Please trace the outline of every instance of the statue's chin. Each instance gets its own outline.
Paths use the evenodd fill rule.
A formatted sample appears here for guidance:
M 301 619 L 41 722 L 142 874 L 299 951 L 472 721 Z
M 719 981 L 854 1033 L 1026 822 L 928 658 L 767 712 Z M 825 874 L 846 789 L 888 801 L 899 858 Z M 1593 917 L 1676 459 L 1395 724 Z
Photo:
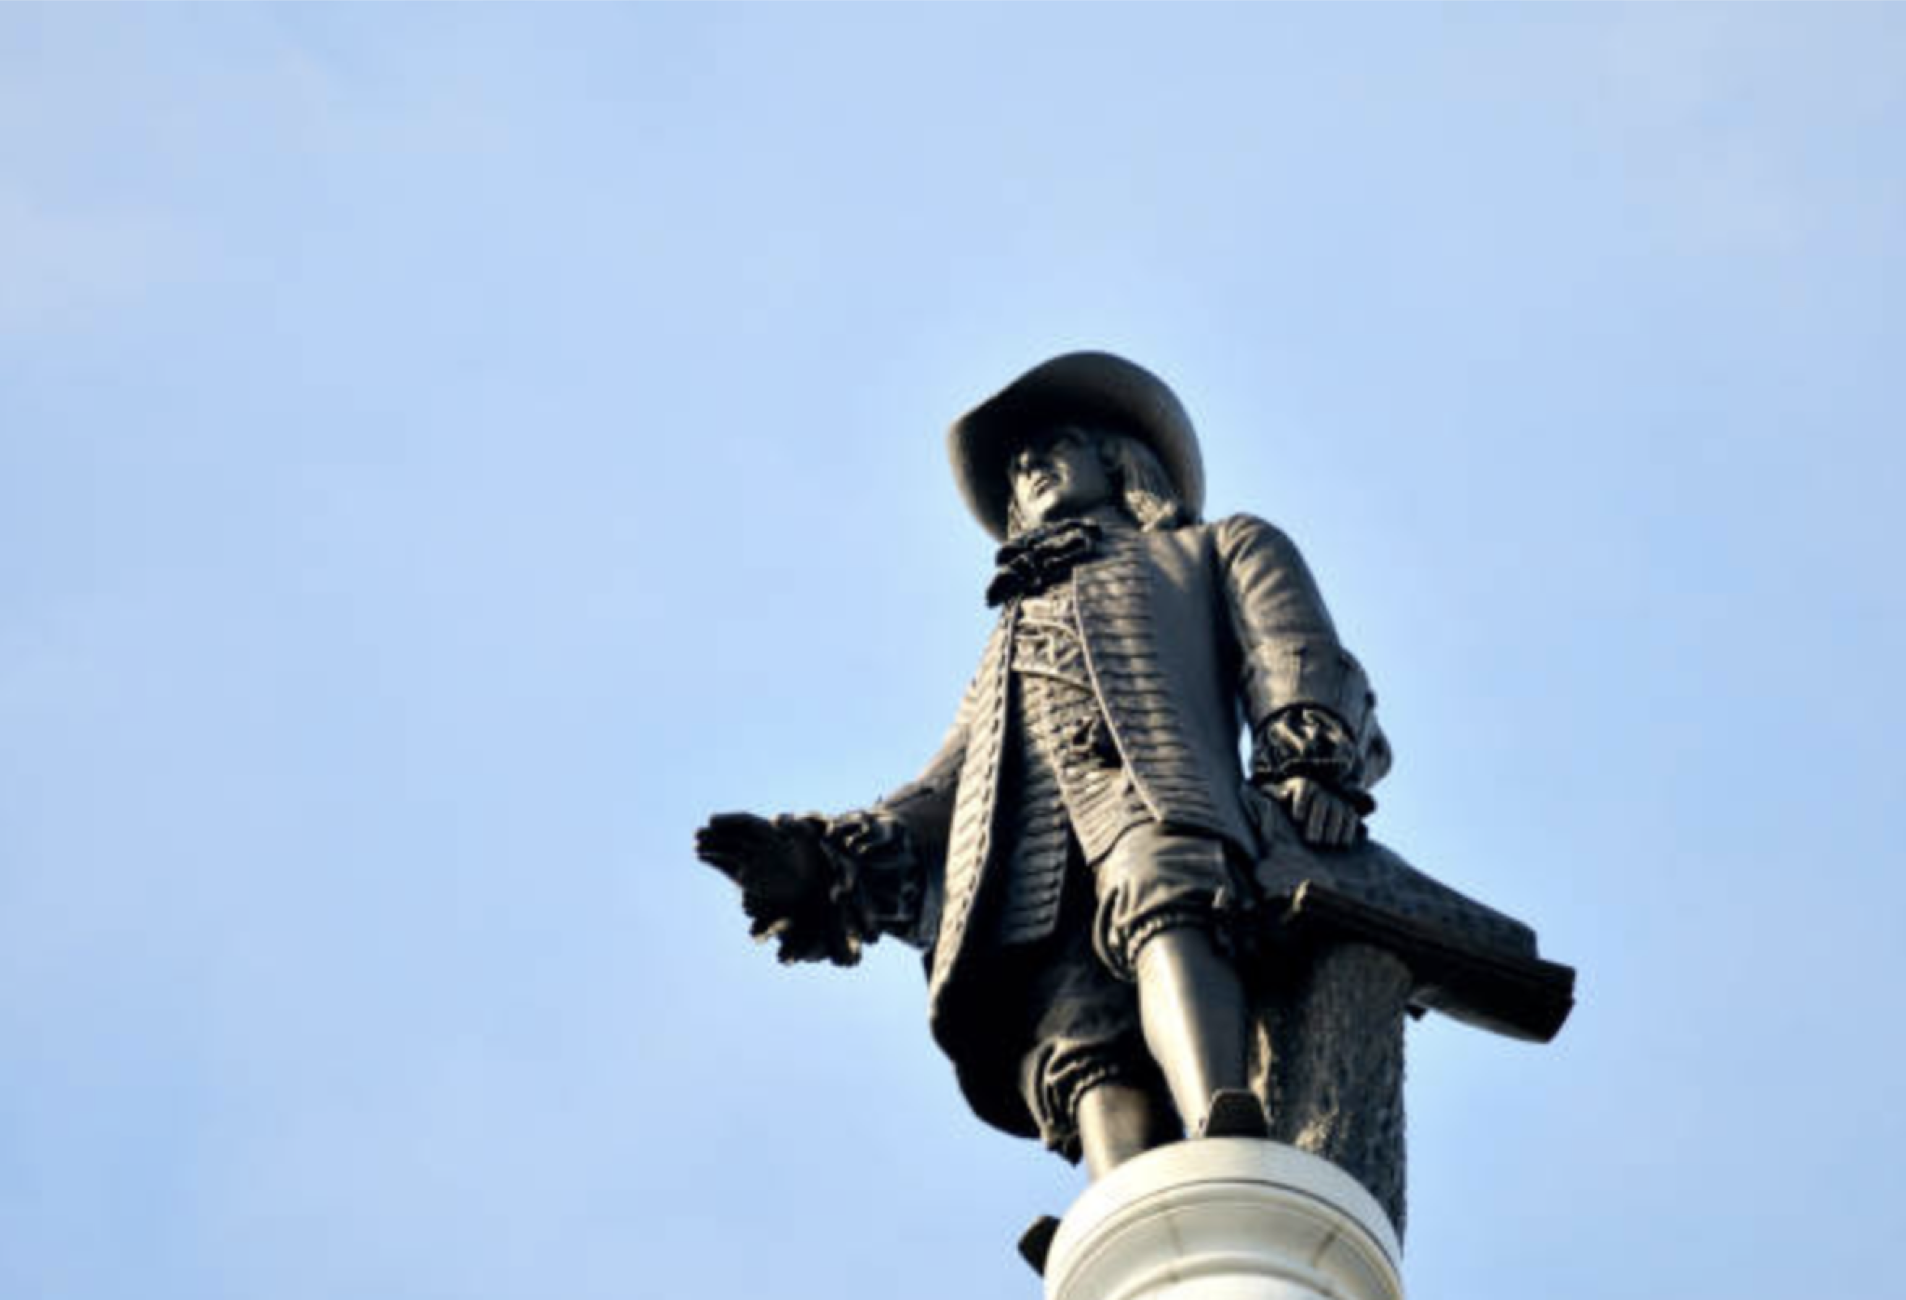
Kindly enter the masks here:
M 1026 514 L 1031 528 L 1067 519 L 1084 518 L 1093 515 L 1111 502 L 1101 500 L 1077 501 L 1062 497 L 1042 503 L 1035 503 L 1035 507 Z

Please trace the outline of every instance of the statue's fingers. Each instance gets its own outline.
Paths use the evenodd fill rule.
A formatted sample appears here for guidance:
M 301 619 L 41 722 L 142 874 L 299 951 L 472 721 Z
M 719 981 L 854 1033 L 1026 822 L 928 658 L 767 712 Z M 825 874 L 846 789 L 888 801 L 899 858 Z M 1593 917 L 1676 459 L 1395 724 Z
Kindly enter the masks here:
M 740 883 L 748 872 L 749 859 L 743 855 L 728 851 L 719 851 L 698 849 L 697 856 L 705 863 L 713 867 L 731 880 Z
M 753 895 L 764 896 L 761 885 L 777 880 L 776 860 L 755 850 L 724 845 L 698 851 L 699 858 Z
M 751 920 L 750 934 L 758 940 L 776 936 L 785 930 L 791 923 L 785 909 L 774 905 L 769 901 L 751 892 L 744 892 L 743 903 L 744 912 Z
M 1291 778 L 1286 787 L 1290 796 L 1289 805 L 1292 816 L 1301 824 L 1305 823 L 1315 798 L 1316 786 L 1306 778 Z
M 741 851 L 743 842 L 741 837 L 726 829 L 705 827 L 697 831 L 695 839 L 695 850 L 698 856 L 709 859 L 719 855 L 732 855 Z
M 1334 847 L 1337 824 L 1337 804 L 1326 795 L 1318 799 L 1313 818 L 1318 832 L 1314 842 L 1321 846 Z
M 698 828 L 695 833 L 695 842 L 698 848 L 708 845 L 720 845 L 734 842 L 737 837 L 733 827 L 712 819 L 708 824 Z
M 709 860 L 718 855 L 731 859 L 770 860 L 782 852 L 782 842 L 777 832 L 765 821 L 746 815 L 715 820 L 698 832 L 696 841 L 698 854 Z
M 1306 824 L 1306 838 L 1314 844 L 1324 842 L 1333 802 L 1327 795 L 1316 793 L 1312 798 Z
M 1354 810 L 1346 803 L 1338 801 L 1335 810 L 1331 832 L 1331 843 L 1337 847 L 1346 847 L 1353 838 L 1357 819 Z
M 788 840 L 782 832 L 765 820 L 757 819 L 736 831 L 736 840 L 751 855 L 763 861 L 775 860 L 784 856 L 788 849 Z
M 1359 816 L 1354 807 L 1347 800 L 1339 801 L 1339 834 L 1338 841 L 1340 846 L 1346 846 L 1353 841 L 1359 820 Z
M 706 841 L 739 844 L 761 839 L 765 835 L 770 837 L 773 833 L 770 824 L 755 815 L 746 813 L 723 813 L 711 816 L 708 821 L 697 833 L 698 842 Z
M 1339 805 L 1335 800 L 1326 795 L 1319 797 L 1317 805 L 1317 819 L 1319 832 L 1317 842 L 1325 846 L 1334 846 L 1337 840 Z
M 1317 828 L 1316 842 L 1328 846 L 1334 846 L 1338 841 L 1340 822 L 1348 810 L 1344 802 L 1329 790 L 1319 790 L 1313 812 L 1313 820 Z
M 712 863 L 724 860 L 731 861 L 750 856 L 752 849 L 745 837 L 718 831 L 706 829 L 697 833 L 694 846 L 697 856 Z

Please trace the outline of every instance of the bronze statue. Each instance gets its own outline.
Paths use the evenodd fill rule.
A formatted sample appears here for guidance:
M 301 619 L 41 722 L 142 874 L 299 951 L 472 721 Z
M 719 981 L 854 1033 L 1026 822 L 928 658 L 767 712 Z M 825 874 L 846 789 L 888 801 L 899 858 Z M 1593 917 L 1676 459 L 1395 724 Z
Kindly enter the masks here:
M 1547 1041 L 1571 1008 L 1573 971 L 1539 959 L 1529 928 L 1437 883 L 1367 836 L 1364 823 L 1391 758 L 1363 669 L 1341 643 L 1305 563 L 1283 532 L 1250 515 L 1200 522 L 1204 478 L 1193 426 L 1174 394 L 1148 370 L 1104 353 L 1072 353 L 1038 366 L 956 422 L 948 435 L 955 476 L 970 509 L 1001 546 L 985 599 L 1001 613 L 948 737 L 921 777 L 864 810 L 833 816 L 716 815 L 697 835 L 697 853 L 739 883 L 756 937 L 776 939 L 782 961 L 856 962 L 861 945 L 889 933 L 926 951 L 930 1025 L 978 1116 L 1084 1162 L 1094 1177 L 1161 1142 L 1211 1135 L 1274 1137 L 1334 1161 L 1366 1185 L 1402 1230 L 1402 1043 L 1404 1015 L 1434 1009 L 1516 1036 Z M 1022 1246 L 1036 1263 L 1049 1230 L 1034 1230 Z M 1240 725 L 1251 740 L 1249 766 L 1239 760 Z

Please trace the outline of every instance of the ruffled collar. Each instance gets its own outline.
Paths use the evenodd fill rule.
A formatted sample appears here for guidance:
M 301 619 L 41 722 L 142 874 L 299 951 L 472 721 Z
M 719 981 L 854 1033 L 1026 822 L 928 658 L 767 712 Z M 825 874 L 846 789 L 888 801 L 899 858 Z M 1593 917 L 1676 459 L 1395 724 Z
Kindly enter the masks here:
M 1106 532 L 1102 524 L 1092 519 L 1062 519 L 1022 533 L 1000 547 L 995 558 L 998 567 L 985 592 L 988 606 L 999 606 L 1014 598 L 1038 594 L 1068 577 L 1076 565 L 1096 554 Z

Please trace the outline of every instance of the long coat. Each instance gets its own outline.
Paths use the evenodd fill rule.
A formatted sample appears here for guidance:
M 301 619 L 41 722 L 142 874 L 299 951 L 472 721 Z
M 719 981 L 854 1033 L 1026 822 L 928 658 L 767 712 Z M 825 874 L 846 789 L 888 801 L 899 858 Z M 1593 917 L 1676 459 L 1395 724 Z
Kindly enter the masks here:
M 1561 1024 L 1553 987 L 1563 969 L 1535 961 L 1534 935 L 1527 927 L 1439 884 L 1367 837 L 1350 849 L 1315 851 L 1304 845 L 1281 806 L 1249 785 L 1239 757 L 1240 726 L 1256 730 L 1277 711 L 1296 705 L 1320 706 L 1335 714 L 1358 740 L 1366 782 L 1389 768 L 1389 747 L 1374 719 L 1374 696 L 1356 659 L 1342 646 L 1309 570 L 1289 538 L 1264 520 L 1238 514 L 1216 522 L 1149 531 L 1108 531 L 1097 553 L 1070 574 L 1087 667 L 1121 762 L 1145 808 L 1161 823 L 1218 836 L 1254 862 L 1267 916 L 1291 933 L 1320 928 L 1391 947 L 1417 975 L 1417 1002 L 1518 1036 L 1547 1038 Z M 904 823 L 925 870 L 925 900 L 911 938 L 928 951 L 930 1014 L 944 1046 L 967 972 L 987 959 L 988 944 L 975 936 L 975 909 L 997 886 L 998 838 L 1014 821 L 1002 815 L 1002 769 L 1012 689 L 1010 659 L 1018 606 L 1007 603 L 944 744 L 921 777 L 882 800 L 878 810 Z M 1050 909 L 1050 916 L 1018 919 L 1014 933 L 1035 933 L 1057 921 L 1055 890 L 1029 904 Z M 1538 1012 L 1526 1006 L 1530 984 L 1547 982 L 1549 997 Z

